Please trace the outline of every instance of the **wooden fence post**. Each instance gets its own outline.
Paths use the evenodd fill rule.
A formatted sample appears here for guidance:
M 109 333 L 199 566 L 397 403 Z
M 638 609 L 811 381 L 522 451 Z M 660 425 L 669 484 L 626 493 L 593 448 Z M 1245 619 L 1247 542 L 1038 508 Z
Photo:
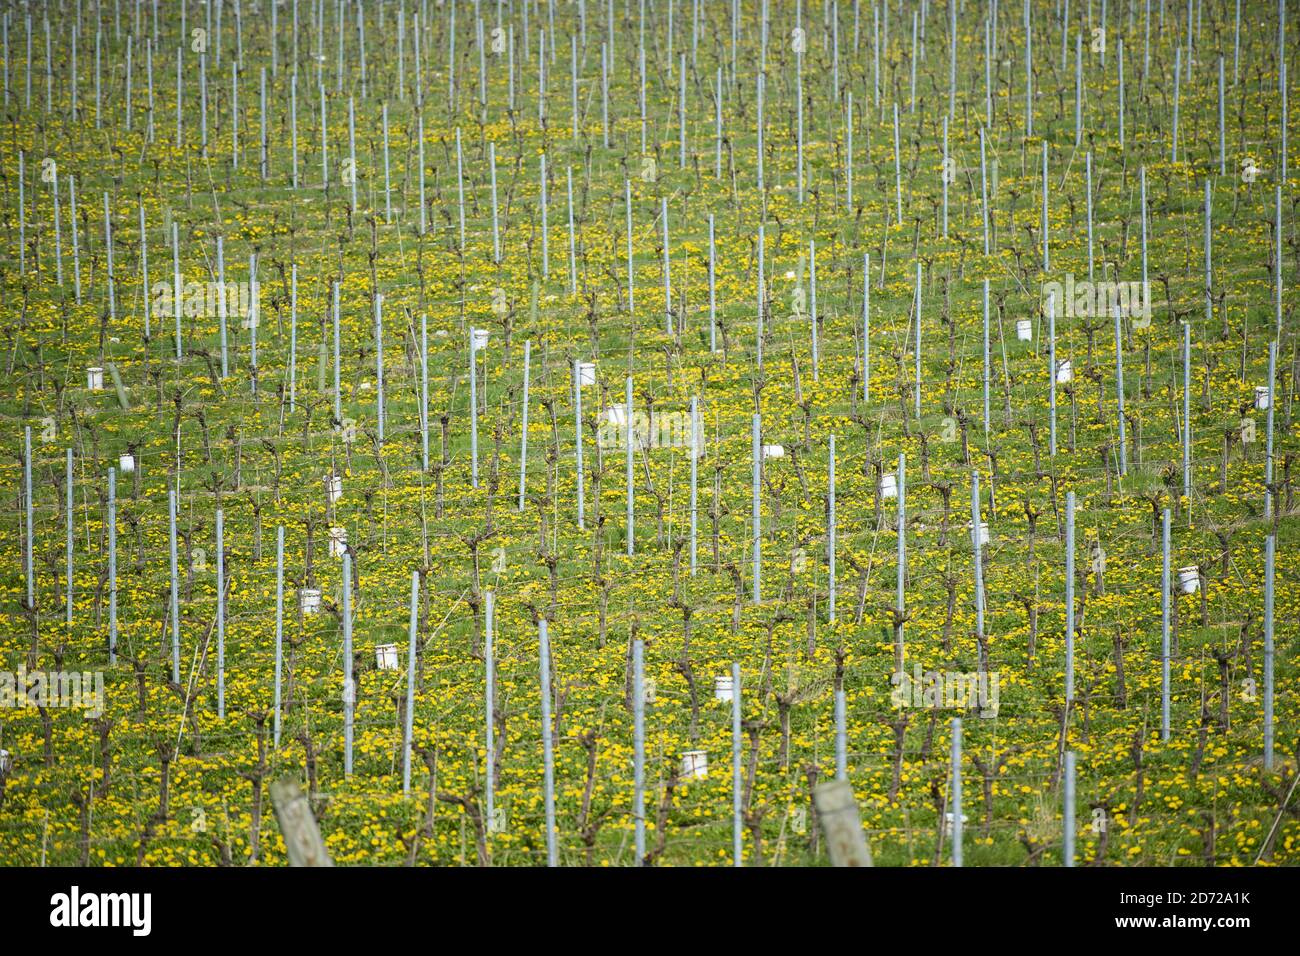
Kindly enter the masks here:
M 276 815 L 287 850 L 290 867 L 330 867 L 334 865 L 326 849 L 308 800 L 296 780 L 289 776 L 272 783 L 270 790 Z
M 845 780 L 837 779 L 817 786 L 814 792 L 814 802 L 819 824 L 824 834 L 832 865 L 839 867 L 864 867 L 873 866 L 870 849 L 862 830 L 858 808 L 850 784 Z

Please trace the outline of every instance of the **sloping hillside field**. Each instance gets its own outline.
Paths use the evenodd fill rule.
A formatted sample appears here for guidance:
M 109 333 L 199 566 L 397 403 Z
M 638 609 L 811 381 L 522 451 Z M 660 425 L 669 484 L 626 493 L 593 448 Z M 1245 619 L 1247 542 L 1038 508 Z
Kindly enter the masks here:
M 1233 0 L 584 1 L 34 0 L 4 5 L 0 211 L 0 863 L 25 866 L 492 865 L 1248 866 L 1300 863 L 1300 642 L 1297 167 L 1295 5 Z

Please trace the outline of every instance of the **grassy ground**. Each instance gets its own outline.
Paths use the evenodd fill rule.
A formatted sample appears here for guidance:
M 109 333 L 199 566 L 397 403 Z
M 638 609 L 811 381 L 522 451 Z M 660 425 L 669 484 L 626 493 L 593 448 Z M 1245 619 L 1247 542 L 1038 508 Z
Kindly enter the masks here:
M 847 766 L 878 865 L 947 862 L 951 717 L 962 717 L 966 864 L 1060 863 L 1063 751 L 1077 753 L 1077 858 L 1107 865 L 1294 863 L 1300 853 L 1300 821 L 1283 804 L 1296 775 L 1295 385 L 1295 198 L 1282 183 L 1282 326 L 1274 314 L 1279 101 L 1273 7 L 1246 3 L 1234 83 L 1232 4 L 1204 4 L 1190 77 L 1173 84 L 1182 10 L 1151 26 L 1149 75 L 1143 75 L 1143 10 L 1112 9 L 1105 63 L 1087 42 L 1100 11 L 1073 11 L 1069 47 L 1083 28 L 1082 140 L 1076 146 L 1074 66 L 1053 4 L 1034 3 L 1034 129 L 1026 131 L 1022 18 L 1002 10 L 988 130 L 990 254 L 985 253 L 979 131 L 985 124 L 984 6 L 966 2 L 959 16 L 947 236 L 942 225 L 943 118 L 948 114 L 947 6 L 932 3 L 912 97 L 910 11 L 889 10 L 876 99 L 871 8 L 840 4 L 838 69 L 820 8 L 804 10 L 807 53 L 792 53 L 793 3 L 772 3 L 766 55 L 763 191 L 757 185 L 758 10 L 747 4 L 733 59 L 728 5 L 702 4 L 697 48 L 688 5 L 656 3 L 646 24 L 646 126 L 640 122 L 636 7 L 617 3 L 605 144 L 600 77 L 604 11 L 557 4 L 544 122 L 537 117 L 539 7 L 514 15 L 514 84 L 505 54 L 486 54 L 484 100 L 471 6 L 457 4 L 457 91 L 447 91 L 447 6 L 429 7 L 421 29 L 426 225 L 422 234 L 411 14 L 399 59 L 395 4 L 366 10 L 364 80 L 353 14 L 323 30 L 328 182 L 323 184 L 314 12 L 300 10 L 296 187 L 290 101 L 295 49 L 288 10 L 280 9 L 275 72 L 266 11 L 243 20 L 236 163 L 230 77 L 235 18 L 227 9 L 219 68 L 210 38 L 207 148 L 200 143 L 198 54 L 184 57 L 184 143 L 175 142 L 177 14 L 167 14 L 154 60 L 153 131 L 138 39 L 128 130 L 124 62 L 130 24 L 103 19 L 104 88 L 96 122 L 92 11 L 83 13 L 74 113 L 68 20 L 50 19 L 56 67 L 46 112 L 42 24 L 35 22 L 31 105 L 25 100 L 23 23 L 11 16 L 3 191 L 4 413 L 3 666 L 104 672 L 106 711 L 0 712 L 0 742 L 14 762 L 0 789 L 0 859 L 19 864 L 281 864 L 285 851 L 266 797 L 272 778 L 301 777 L 338 863 L 535 864 L 545 861 L 537 618 L 550 622 L 557 836 L 562 863 L 633 864 L 630 639 L 645 641 L 648 846 L 661 865 L 731 863 L 731 707 L 713 701 L 713 678 L 740 664 L 745 862 L 823 863 L 809 790 L 835 773 L 834 690 L 846 691 Z M 1050 448 L 1048 327 L 1040 284 L 1089 277 L 1086 155 L 1092 152 L 1092 262 L 1097 278 L 1143 278 L 1139 170 L 1146 168 L 1151 324 L 1123 320 L 1127 473 L 1120 476 L 1114 321 L 1057 314 L 1055 351 L 1075 372 L 1056 389 L 1056 454 Z M 173 223 L 185 282 L 209 282 L 222 236 L 228 280 L 245 281 L 255 253 L 261 292 L 254 373 L 253 330 L 229 320 L 229 375 L 220 376 L 220 316 L 183 316 L 179 363 L 172 315 L 145 315 L 138 204 L 145 210 L 150 283 L 170 280 Z M 603 409 L 621 401 L 630 374 L 636 408 L 681 416 L 697 398 L 706 442 L 699 464 L 698 569 L 690 573 L 689 455 L 684 447 L 651 447 L 635 457 L 635 555 L 626 556 L 624 450 L 597 441 Z M 897 516 L 878 484 L 906 454 L 906 669 L 997 675 L 998 711 L 892 705 Z M 329 527 L 346 527 L 356 573 L 353 637 L 358 685 L 354 773 L 343 772 L 342 569 L 325 546 Z M 1161 509 L 1172 509 L 1172 568 L 1203 567 L 1200 593 L 1171 595 L 1170 729 L 1161 739 Z M 499 832 L 484 833 L 486 594 L 495 594 Z M 1264 540 L 1276 534 L 1275 761 L 1264 769 Z M 763 466 L 760 601 L 751 600 L 751 415 L 786 455 Z M 118 656 L 108 664 L 107 472 L 128 449 L 139 468 L 117 480 Z M 401 793 L 410 573 L 420 571 L 411 794 Z M 1065 692 L 1065 494 L 1076 495 L 1074 700 Z M 598 384 L 583 390 L 585 522 L 579 527 L 571 361 L 594 361 Z M 984 649 L 977 631 L 970 508 L 974 472 L 992 539 L 984 551 Z M 25 602 L 22 428 L 31 426 L 36 606 Z M 1266 414 L 1251 405 L 1276 338 L 1273 510 L 1265 515 Z M 225 718 L 217 712 L 216 509 L 226 541 Z M 168 491 L 178 499 L 180 682 L 172 682 Z M 276 528 L 285 537 L 281 736 L 274 747 Z M 1192 496 L 1182 496 L 1183 322 L 1191 325 Z M 74 453 L 72 624 L 65 624 L 65 449 Z M 836 440 L 836 606 L 831 620 L 827 552 L 828 443 Z M 492 331 L 476 371 L 478 484 L 472 486 L 469 328 Z M 982 280 L 990 281 L 990 430 L 983 426 Z M 334 421 L 332 280 L 340 283 L 341 421 Z M 530 343 L 526 502 L 518 511 L 525 343 Z M 129 400 L 84 388 L 86 366 L 118 369 Z M 427 322 L 429 468 L 422 467 L 421 322 Z M 1219 175 L 1217 55 L 1226 56 L 1225 175 Z M 1206 306 L 1202 196 L 1212 185 L 1211 306 Z M 666 330 L 661 203 L 667 199 L 673 332 Z M 379 442 L 375 302 L 382 295 L 384 422 Z M 716 351 L 710 351 L 709 215 L 716 230 Z M 260 175 L 258 77 L 267 67 L 267 175 Z M 869 380 L 864 391 L 863 255 L 870 254 Z M 1042 259 L 1042 143 L 1049 151 L 1048 268 Z M 578 134 L 571 115 L 569 37 L 579 35 Z M 634 302 L 628 299 L 625 181 L 633 202 Z M 800 197 L 795 79 L 801 62 L 805 143 Z M 809 317 L 809 242 L 816 242 L 817 356 Z M 356 205 L 348 178 L 348 99 L 355 103 Z M 75 177 L 80 297 L 73 276 L 69 177 Z M 707 777 L 680 777 L 682 752 L 706 751 Z M 722 68 L 724 140 L 716 153 L 713 91 Z M 25 246 L 19 259 L 18 151 L 24 155 Z M 915 413 L 917 264 L 920 268 L 920 416 Z M 401 670 L 377 670 L 375 646 L 397 643 Z M 686 162 L 680 162 L 678 95 L 684 53 Z M 1116 62 L 1122 34 L 1126 77 L 1123 147 Z M 494 256 L 490 144 L 495 146 L 499 263 Z M 62 223 L 56 232 L 45 159 L 56 167 Z M 324 612 L 303 616 L 296 595 L 320 587 Z M 759 364 L 758 225 L 766 289 Z M 544 270 L 539 162 L 549 169 Z M 457 129 L 464 173 L 464 246 L 457 200 Z M 391 216 L 385 201 L 383 104 L 387 104 Z M 113 221 L 111 294 L 102 197 Z M 327 502 L 324 480 L 342 474 L 343 498 Z M 852 203 L 845 175 L 852 94 Z M 573 259 L 566 171 L 572 170 Z

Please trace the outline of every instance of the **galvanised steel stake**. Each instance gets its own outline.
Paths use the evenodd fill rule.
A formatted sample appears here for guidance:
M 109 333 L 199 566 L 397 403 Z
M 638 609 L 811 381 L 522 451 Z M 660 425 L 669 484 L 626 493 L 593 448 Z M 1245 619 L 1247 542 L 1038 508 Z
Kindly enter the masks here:
M 1268 380 L 1268 404 L 1266 420 L 1265 493 L 1265 504 L 1264 513 L 1265 517 L 1272 517 L 1274 492 L 1273 487 L 1274 464 L 1273 459 L 1274 433 L 1274 413 L 1276 389 L 1275 385 L 1277 352 L 1278 343 L 1275 339 L 1269 343 Z
M 1274 636 L 1274 590 L 1276 539 L 1274 535 L 1268 535 L 1265 542 L 1264 672 L 1264 695 L 1263 708 L 1264 730 L 1264 766 L 1266 771 L 1272 771 L 1274 762 L 1274 659 L 1275 655 Z
M 34 511 L 32 495 L 32 463 L 31 430 L 30 426 L 25 426 L 24 471 L 25 534 L 24 543 L 24 559 L 26 582 L 26 593 L 27 609 L 35 611 L 35 597 L 33 547 L 34 527 Z
M 475 333 L 471 327 L 469 354 L 470 389 L 471 457 L 471 483 L 473 488 L 478 488 L 478 464 L 477 419 L 478 411 L 476 358 Z
M 695 576 L 697 568 L 698 499 L 698 460 L 702 452 L 700 437 L 700 423 L 697 397 L 692 397 L 690 403 L 690 421 L 691 433 L 690 456 L 690 539 L 689 556 L 691 577 Z
M 521 434 L 520 443 L 520 467 L 518 501 L 518 510 L 523 512 L 525 503 L 525 489 L 526 471 L 530 372 L 531 338 L 524 342 L 524 373 Z
M 106 517 L 109 559 L 109 633 L 108 658 L 110 666 L 116 663 L 116 649 L 118 625 L 117 618 L 117 580 L 116 469 L 111 467 L 108 470 L 108 505 Z M 219 677 L 219 701 L 224 692 L 223 679 Z M 218 589 L 220 594 L 221 583 L 220 566 L 219 564 Z M 220 511 L 218 511 L 218 527 L 220 527 Z
M 1063 808 L 1063 866 L 1072 868 L 1075 864 L 1076 808 L 1076 751 L 1068 750 L 1064 755 Z
M 847 780 L 846 705 L 846 692 L 841 688 L 835 692 L 834 702 L 836 773 L 836 780 Z
M 1119 441 L 1119 471 L 1121 478 L 1127 474 L 1127 449 L 1125 407 L 1125 392 L 1123 362 L 1122 325 L 1120 308 L 1117 303 L 1113 308 L 1117 370 L 1116 386 L 1118 435 Z
M 739 663 L 733 662 L 731 666 L 732 688 L 732 705 L 731 714 L 732 736 L 732 791 L 733 813 L 733 867 L 743 867 L 743 820 L 742 765 L 741 679 Z
M 547 620 L 543 617 L 538 622 L 540 667 L 541 725 L 543 741 L 545 818 L 547 853 L 547 865 L 551 867 L 558 866 L 558 853 L 556 839 L 554 793 L 553 736 L 551 714 L 551 663 Z
M 485 613 L 486 629 L 484 654 L 485 658 L 485 751 L 486 757 L 485 780 L 485 802 L 486 816 L 490 826 L 494 826 L 495 814 L 495 733 L 494 718 L 496 687 L 494 637 L 495 599 L 495 589 L 487 589 Z
M 571 378 L 574 392 L 575 414 L 576 487 L 577 509 L 578 526 L 580 530 L 585 529 L 585 514 L 583 460 L 582 399 L 582 390 L 581 375 L 578 362 L 575 360 L 572 366 Z
M 644 678 L 644 647 L 642 639 L 636 638 L 633 644 L 633 686 L 634 756 L 634 778 L 633 813 L 635 833 L 636 866 L 643 866 L 646 852 L 645 838 L 644 785 L 645 755 L 644 740 L 644 707 L 645 701 Z
M 345 550 L 342 560 L 342 597 L 343 657 L 344 760 L 345 776 L 350 777 L 353 771 L 353 746 L 356 691 L 353 674 L 352 623 L 352 564 L 350 551 Z
M 895 651 L 895 671 L 902 674 L 904 666 L 903 617 L 905 613 L 906 545 L 905 474 L 906 456 L 900 452 L 897 469 L 897 574 L 895 612 L 898 618 Z
M 403 741 L 403 796 L 409 795 L 410 788 L 415 680 L 416 643 L 418 619 L 419 571 L 413 570 L 411 576 L 411 586 L 408 649 L 406 699 Z M 489 749 L 489 761 L 492 756 Z
M 273 746 L 278 748 L 281 736 L 281 726 L 283 622 L 284 545 L 284 529 L 281 524 L 277 529 L 276 599 L 274 695 L 274 717 Z
M 1191 408 L 1190 388 L 1191 384 L 1191 330 L 1189 322 L 1184 321 L 1183 377 L 1183 475 L 1184 497 L 1188 499 L 1189 516 L 1190 514 L 1192 489 L 1191 432 L 1190 412 Z
M 626 553 L 629 557 L 634 554 L 634 498 L 633 489 L 634 447 L 635 431 L 633 421 L 633 383 L 632 376 L 628 375 L 625 381 L 625 461 L 626 507 L 625 525 L 626 537 Z
M 973 471 L 971 485 L 972 535 L 977 627 L 975 632 L 981 640 L 985 633 L 985 604 L 981 532 L 981 518 L 979 476 L 978 471 Z
M 65 613 L 66 625 L 70 631 L 73 620 L 74 568 L 74 491 L 73 451 L 70 446 L 66 451 L 65 486 L 66 499 L 65 503 L 66 531 L 66 580 Z
M 1054 292 L 1048 293 L 1049 341 L 1049 402 L 1050 410 L 1049 455 L 1054 458 L 1057 452 L 1056 386 L 1057 373 L 1055 323 L 1056 316 Z
M 835 468 L 836 457 L 835 446 L 835 434 L 829 436 L 828 459 L 828 511 L 827 534 L 828 592 L 828 620 L 833 625 L 836 619 L 836 493 Z
M 963 866 L 963 854 L 962 783 L 961 767 L 962 749 L 962 720 L 959 716 L 951 719 L 951 814 L 952 818 L 951 833 L 951 844 L 952 864 L 955 868 Z
M 1161 741 L 1168 742 L 1170 735 L 1170 568 L 1170 510 L 1165 508 L 1162 515 L 1162 559 L 1161 604 L 1162 612 L 1161 666 Z
M 751 559 L 752 573 L 751 596 L 752 603 L 759 604 L 761 599 L 761 536 L 760 487 L 762 463 L 761 432 L 761 417 L 757 412 L 752 415 L 751 432 L 751 460 L 752 468 L 751 501 L 752 553 Z
M 1065 647 L 1066 657 L 1065 680 L 1065 696 L 1067 707 L 1073 703 L 1074 695 L 1075 597 L 1074 593 L 1075 551 L 1075 493 L 1072 489 L 1066 495 L 1065 591 Z
M 169 489 L 168 494 L 169 522 L 170 588 L 170 609 L 172 628 L 172 683 L 180 684 L 180 646 L 177 543 L 176 512 L 177 508 L 175 489 Z
M 225 576 L 224 553 L 224 514 L 222 509 L 217 509 L 215 515 L 216 557 L 217 625 L 217 673 L 218 718 L 225 719 Z M 114 589 L 112 593 L 112 610 L 115 618 L 116 606 L 115 555 L 115 529 L 110 525 L 114 548 L 113 557 Z M 110 468 L 110 482 L 114 472 Z

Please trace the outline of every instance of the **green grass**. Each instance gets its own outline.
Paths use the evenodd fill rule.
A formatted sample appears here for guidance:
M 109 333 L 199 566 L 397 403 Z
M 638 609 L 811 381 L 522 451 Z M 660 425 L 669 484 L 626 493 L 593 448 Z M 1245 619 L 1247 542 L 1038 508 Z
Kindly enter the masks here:
M 1192 83 L 1180 86 L 1180 161 L 1169 162 L 1174 29 L 1152 32 L 1150 80 L 1141 84 L 1141 22 L 1126 38 L 1126 144 L 1118 146 L 1114 30 L 1106 68 L 1086 58 L 1085 146 L 1075 149 L 1073 85 L 1051 4 L 1035 4 L 1035 135 L 1026 138 L 1020 17 L 1004 13 L 988 150 L 1000 163 L 991 201 L 993 255 L 984 256 L 979 171 L 983 26 L 969 8 L 961 20 L 948 239 L 938 221 L 948 41 L 936 6 L 910 111 L 910 33 L 892 14 L 878 106 L 872 96 L 870 11 L 852 56 L 852 21 L 841 22 L 840 105 L 817 17 L 807 11 L 805 201 L 797 201 L 790 4 L 775 5 L 767 61 L 765 196 L 755 188 L 756 10 L 748 9 L 732 86 L 727 6 L 706 4 L 697 64 L 688 76 L 688 168 L 677 168 L 676 78 L 667 80 L 665 23 L 647 52 L 648 142 L 660 175 L 642 179 L 635 22 L 618 27 L 610 93 L 610 149 L 602 147 L 598 28 L 589 22 L 579 142 L 570 135 L 567 44 L 577 7 L 559 6 L 546 127 L 536 123 L 536 33 L 507 114 L 505 61 L 490 63 L 488 107 L 479 108 L 473 26 L 458 20 L 459 101 L 448 110 L 444 11 L 424 37 L 427 232 L 420 236 L 412 77 L 398 97 L 395 26 L 367 23 L 367 92 L 350 32 L 342 95 L 327 54 L 330 188 L 320 189 L 319 102 L 303 24 L 298 126 L 300 189 L 292 189 L 288 25 L 282 22 L 267 182 L 258 176 L 256 76 L 269 59 L 268 24 L 245 22 L 239 163 L 231 166 L 228 23 L 221 85 L 211 73 L 208 152 L 197 143 L 198 70 L 186 70 L 187 144 L 174 149 L 174 54 L 157 53 L 155 142 L 143 135 L 147 98 L 135 73 L 133 130 L 127 132 L 119 65 L 96 130 L 83 29 L 78 117 L 61 73 L 46 117 L 39 42 L 31 109 L 23 105 L 18 41 L 5 114 L 3 413 L 13 454 L 3 461 L 3 665 L 104 671 L 109 725 L 53 709 L 48 734 L 34 709 L 0 713 L 13 768 L 0 798 L 0 858 L 16 863 L 187 864 L 285 860 L 264 787 L 284 773 L 304 780 L 337 862 L 473 864 L 484 792 L 483 592 L 494 588 L 500 753 L 497 799 L 509 821 L 484 850 L 496 866 L 545 862 L 536 616 L 550 619 L 558 838 L 562 863 L 632 864 L 632 718 L 623 696 L 630 634 L 641 637 L 656 696 L 645 717 L 648 842 L 659 864 L 731 863 L 731 712 L 712 700 L 712 679 L 740 662 L 745 728 L 748 863 L 824 864 L 809 789 L 835 773 L 833 689 L 846 690 L 849 770 L 877 865 L 946 863 L 937 825 L 949 782 L 949 718 L 963 716 L 967 865 L 1061 862 L 1061 746 L 1078 753 L 1079 862 L 1161 865 L 1296 861 L 1300 828 L 1279 806 L 1296 772 L 1296 524 L 1286 460 L 1296 452 L 1294 292 L 1284 291 L 1273 428 L 1278 513 L 1264 517 L 1264 414 L 1248 408 L 1274 333 L 1272 260 L 1277 102 L 1274 34 L 1255 24 L 1243 33 L 1240 83 L 1229 90 L 1228 174 L 1218 178 L 1214 50 L 1233 51 L 1222 3 L 1203 28 Z M 972 470 L 992 536 L 984 571 L 988 665 L 1002 680 L 999 714 L 905 710 L 898 784 L 890 689 L 896 536 L 894 501 L 876 502 L 876 465 L 889 472 L 907 455 L 906 668 L 968 672 L 980 669 L 969 524 Z M 1075 366 L 1073 386 L 1058 386 L 1058 452 L 1049 454 L 1047 322 L 1040 319 L 1039 283 L 1088 276 L 1084 155 L 1093 151 L 1097 278 L 1141 278 L 1138 168 L 1147 167 L 1153 322 L 1123 338 L 1129 474 L 1117 474 L 1114 324 L 1058 316 L 1056 352 Z M 262 292 L 254 396 L 249 333 L 231 321 L 231 375 L 214 386 L 202 350 L 220 367 L 217 316 L 185 317 L 180 364 L 166 315 L 144 339 L 137 195 L 146 207 L 151 281 L 171 281 L 170 222 L 179 224 L 184 279 L 205 282 L 223 235 L 228 281 L 243 281 L 256 251 Z M 708 444 L 699 465 L 698 573 L 673 548 L 689 534 L 689 456 L 658 448 L 636 461 L 635 556 L 625 557 L 623 450 L 596 448 L 597 419 L 632 374 L 637 407 L 682 413 L 697 396 Z M 1161 558 L 1152 509 L 1174 508 L 1171 566 L 1206 565 L 1208 600 L 1176 594 L 1170 741 L 1160 741 Z M 354 774 L 343 774 L 341 563 L 327 554 L 328 527 L 346 526 L 360 578 L 353 637 L 359 679 Z M 1263 547 L 1277 535 L 1275 766 L 1263 769 Z M 134 446 L 140 478 L 118 477 L 119 658 L 107 664 L 105 475 Z M 761 603 L 750 602 L 750 418 L 760 411 L 764 440 L 788 450 L 764 469 Z M 1064 501 L 1078 498 L 1075 702 L 1065 713 Z M 411 795 L 402 797 L 402 725 L 411 570 L 421 571 Z M 270 744 L 275 652 L 275 527 L 285 526 L 284 715 L 279 749 Z M 227 546 L 226 718 L 217 717 L 214 519 L 220 499 Z M 32 426 L 37 607 L 23 607 L 22 427 Z M 179 488 L 181 684 L 171 681 L 167 489 Z M 599 385 L 583 391 L 586 527 L 578 528 L 570 361 L 596 361 Z M 341 409 L 356 438 L 333 426 L 332 357 L 320 390 L 317 346 L 332 343 L 329 283 L 342 273 Z M 1193 496 L 1181 500 L 1182 318 L 1192 323 Z M 480 373 L 479 488 L 471 488 L 468 328 L 493 330 Z M 63 455 L 76 460 L 74 619 L 64 626 Z M 829 621 L 825 499 L 829 434 L 837 445 L 837 619 Z M 819 361 L 791 300 L 813 239 L 817 246 Z M 912 415 L 912 306 L 917 258 L 922 262 L 922 416 Z M 527 507 L 517 512 L 524 340 L 531 340 Z M 54 276 L 52 194 L 36 174 L 45 155 L 60 167 L 64 283 Z M 672 281 L 681 337 L 664 330 L 660 198 L 668 197 Z M 385 439 L 377 456 L 373 294 L 383 294 Z M 1205 317 L 1201 195 L 1213 178 L 1213 316 Z M 421 469 L 420 317 L 427 316 L 431 468 Z M 861 398 L 862 256 L 871 254 L 870 397 Z M 993 307 L 989 434 L 983 433 L 981 281 Z M 766 221 L 767 312 L 760 373 L 756 356 L 757 230 Z M 82 299 L 73 294 L 65 176 L 77 177 Z M 718 353 L 708 351 L 708 214 L 716 217 Z M 1041 271 L 1041 139 L 1050 142 L 1050 272 Z M 87 365 L 118 367 L 132 404 L 83 388 Z M 349 94 L 356 97 L 357 211 L 342 180 Z M 724 66 L 723 179 L 714 179 L 712 78 Z M 634 200 L 635 311 L 627 310 L 624 176 Z M 1283 185 L 1283 284 L 1296 272 L 1295 201 Z M 27 275 L 19 275 L 17 150 L 26 154 Z M 288 405 L 291 265 L 298 265 L 296 403 Z M 101 193 L 112 207 L 116 316 L 109 321 Z M 549 275 L 542 276 L 538 153 L 549 166 Z M 1224 430 L 1239 430 L 1243 407 L 1258 431 L 1246 457 L 1235 443 L 1219 489 Z M 895 222 L 892 103 L 900 102 L 904 222 Z M 853 210 L 845 209 L 843 115 L 854 94 Z M 496 143 L 501 263 L 494 263 L 487 143 Z M 573 167 L 577 294 L 570 291 L 565 167 Z M 384 218 L 381 100 L 388 103 L 393 220 Z M 455 128 L 464 145 L 466 248 L 459 249 Z M 708 751 L 707 779 L 675 780 L 683 750 Z M 306 583 L 323 589 L 327 610 L 301 618 L 295 592 Z M 1220 726 L 1218 652 L 1227 654 L 1229 727 Z M 401 670 L 376 671 L 374 646 L 399 644 Z M 691 62 L 689 17 L 678 16 L 673 50 Z M 322 482 L 332 470 L 345 476 L 343 500 L 329 507 Z M 1265 168 L 1253 185 L 1233 174 L 1249 150 Z M 104 55 L 120 65 L 125 45 L 108 28 Z M 1104 592 L 1091 563 L 1092 541 L 1105 551 Z M 1035 318 L 1033 342 L 1016 341 L 1019 317 Z M 719 473 L 717 556 L 711 513 Z M 986 809 L 982 765 L 996 780 Z

